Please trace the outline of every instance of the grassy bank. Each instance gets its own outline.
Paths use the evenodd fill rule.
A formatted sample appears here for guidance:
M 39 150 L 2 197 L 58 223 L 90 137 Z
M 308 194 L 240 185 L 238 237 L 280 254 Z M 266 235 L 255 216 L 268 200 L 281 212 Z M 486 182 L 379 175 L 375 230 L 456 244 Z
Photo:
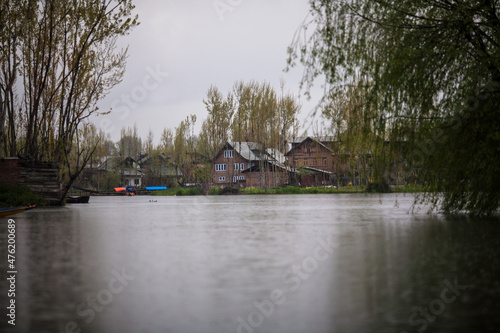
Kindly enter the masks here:
M 39 195 L 35 194 L 27 187 L 22 185 L 10 184 L 0 184 L 0 208 L 5 208 L 31 205 L 36 204 L 39 206 L 43 205 L 43 198 Z
M 423 192 L 425 191 L 422 185 L 399 185 L 397 186 L 393 186 L 392 188 L 394 193 L 416 193 Z
M 183 188 L 179 187 L 177 188 L 170 188 L 166 190 L 155 191 L 150 195 L 157 196 L 187 196 L 200 195 L 202 190 L 200 187 Z
M 364 191 L 364 187 L 355 187 L 351 186 L 338 188 L 328 187 L 311 187 L 305 188 L 294 186 L 289 186 L 285 187 L 276 187 L 267 189 L 250 187 L 240 189 L 240 193 L 249 195 L 266 194 L 317 194 L 340 193 L 361 193 Z M 201 188 L 172 188 L 166 190 L 156 191 L 151 194 L 155 196 L 184 196 L 201 195 Z M 209 195 L 216 195 L 220 194 L 221 190 L 219 187 L 210 189 Z
M 287 186 L 285 187 L 277 187 L 265 189 L 252 187 L 239 189 L 241 194 L 251 195 L 274 194 L 311 194 L 356 193 L 365 193 L 365 186 L 346 186 L 338 188 L 332 187 L 324 187 L 320 186 L 316 187 L 307 187 L 307 188 L 295 186 Z M 193 188 L 171 188 L 166 190 L 156 191 L 152 193 L 152 195 L 159 196 L 185 196 L 202 195 L 202 189 L 198 187 Z M 422 187 L 413 185 L 406 185 L 402 186 L 395 186 L 391 188 L 394 193 L 412 193 L 421 192 Z M 221 190 L 220 188 L 211 188 L 209 194 L 210 195 L 216 195 L 220 194 Z
M 332 187 L 308 187 L 306 188 L 294 186 L 288 186 L 286 187 L 276 187 L 267 189 L 257 188 L 245 188 L 240 190 L 240 193 L 254 195 L 252 194 L 319 194 L 342 193 L 361 193 L 364 191 L 364 187 L 356 187 L 352 186 L 336 188 Z

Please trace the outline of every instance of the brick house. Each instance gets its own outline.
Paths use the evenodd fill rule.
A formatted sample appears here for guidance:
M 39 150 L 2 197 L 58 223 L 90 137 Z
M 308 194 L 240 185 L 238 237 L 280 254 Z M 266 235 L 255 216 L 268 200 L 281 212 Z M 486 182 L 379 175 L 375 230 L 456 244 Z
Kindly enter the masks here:
M 211 173 L 212 183 L 216 186 L 225 186 L 237 184 L 241 187 L 268 187 L 286 184 L 289 178 L 289 174 L 290 168 L 285 167 L 285 156 L 276 149 L 270 149 L 262 150 L 259 144 L 252 142 L 237 142 L 231 143 L 227 142 L 224 146 L 214 158 Z
M 328 136 L 322 137 L 298 137 L 290 139 L 291 149 L 285 154 L 287 161 L 287 166 L 297 169 L 300 174 L 300 178 L 299 182 L 302 186 L 325 185 L 331 185 L 333 181 L 337 178 L 337 172 L 342 179 L 349 171 L 349 165 L 350 159 L 348 154 L 344 154 L 338 150 L 339 145 L 333 138 Z

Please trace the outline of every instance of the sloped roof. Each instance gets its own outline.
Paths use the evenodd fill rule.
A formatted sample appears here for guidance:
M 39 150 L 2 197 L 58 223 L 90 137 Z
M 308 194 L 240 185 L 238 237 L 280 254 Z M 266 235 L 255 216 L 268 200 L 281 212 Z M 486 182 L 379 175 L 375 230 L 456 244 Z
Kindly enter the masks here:
M 152 158 L 154 157 L 158 157 L 165 160 L 168 159 L 168 155 L 167 157 L 163 152 L 159 152 L 161 153 L 153 155 L 147 153 L 142 155 L 140 161 L 138 161 L 142 164 L 146 163 L 147 162 Z
M 254 142 L 234 142 L 229 144 L 234 148 L 234 150 L 239 153 L 242 157 L 247 159 L 250 161 L 255 160 L 259 160 L 260 158 L 259 153 L 260 145 Z
M 286 163 L 286 159 L 285 155 L 275 148 L 268 148 L 267 150 L 266 148 L 266 153 L 271 157 L 276 160 L 279 164 L 284 164 Z
M 220 155 L 229 146 L 240 155 L 240 156 L 249 161 L 266 161 L 278 165 L 283 166 L 286 161 L 285 155 L 275 148 L 267 148 L 263 154 L 261 151 L 261 145 L 257 143 L 253 142 L 228 142 L 219 152 L 216 157 Z
M 305 142 L 309 140 L 310 140 L 316 143 L 320 146 L 332 153 L 333 153 L 333 150 L 329 147 L 324 144 L 320 141 L 313 137 L 308 137 L 310 136 L 306 137 L 297 145 L 291 148 L 291 149 L 284 155 L 287 156 L 295 149 L 299 147 Z
M 302 143 L 305 139 L 310 138 L 316 141 L 321 142 L 334 142 L 336 137 L 332 136 L 299 136 L 297 137 L 293 137 L 289 139 L 289 143 L 295 144 Z
M 266 160 L 261 163 L 257 163 L 248 168 L 241 172 L 244 173 L 255 172 L 260 170 L 261 164 L 263 164 L 269 166 L 273 166 L 277 168 L 281 169 L 287 172 L 291 172 L 292 173 L 297 171 L 293 168 L 277 162 L 277 161 L 270 160 Z
M 268 148 L 265 150 L 265 154 L 261 154 L 261 147 L 258 143 L 252 142 L 235 142 L 230 144 L 236 152 L 238 152 L 242 157 L 247 159 L 250 161 L 271 160 L 275 160 L 279 164 L 285 164 L 286 160 L 285 155 L 275 148 Z
M 133 158 L 129 157 L 123 158 L 115 156 L 105 156 L 97 166 L 96 169 L 99 170 L 113 170 L 119 168 L 121 164 L 126 163 L 130 163 L 132 169 L 138 169 L 139 165 L 137 163 Z
M 300 167 L 303 169 L 315 172 L 328 174 L 333 176 L 334 172 L 328 171 L 321 169 L 310 167 Z M 300 168 L 299 171 L 300 173 Z

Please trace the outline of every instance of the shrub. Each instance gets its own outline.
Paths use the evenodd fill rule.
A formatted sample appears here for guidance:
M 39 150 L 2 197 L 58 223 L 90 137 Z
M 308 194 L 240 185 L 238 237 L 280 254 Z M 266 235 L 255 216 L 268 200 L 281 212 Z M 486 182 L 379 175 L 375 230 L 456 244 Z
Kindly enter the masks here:
M 221 191 L 221 188 L 211 188 L 209 192 L 209 195 L 219 195 Z
M 40 206 L 44 205 L 43 197 L 32 192 L 27 186 L 15 184 L 0 184 L 0 207 L 7 207 L 26 206 L 30 204 L 35 204 Z
M 389 185 L 384 181 L 376 183 L 369 183 L 366 188 L 365 191 L 369 193 L 391 193 L 392 191 Z

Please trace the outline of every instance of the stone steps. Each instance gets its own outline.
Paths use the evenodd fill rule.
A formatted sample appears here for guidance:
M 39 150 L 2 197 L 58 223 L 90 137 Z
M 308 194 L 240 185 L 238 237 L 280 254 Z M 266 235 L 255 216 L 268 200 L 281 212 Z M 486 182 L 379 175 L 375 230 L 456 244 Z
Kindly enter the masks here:
M 60 180 L 60 175 L 58 166 L 54 163 L 40 162 L 32 162 L 16 158 L 7 158 L 0 161 L 0 182 L 19 184 L 26 185 L 34 192 L 42 196 L 47 205 L 58 205 L 62 194 L 62 183 Z

